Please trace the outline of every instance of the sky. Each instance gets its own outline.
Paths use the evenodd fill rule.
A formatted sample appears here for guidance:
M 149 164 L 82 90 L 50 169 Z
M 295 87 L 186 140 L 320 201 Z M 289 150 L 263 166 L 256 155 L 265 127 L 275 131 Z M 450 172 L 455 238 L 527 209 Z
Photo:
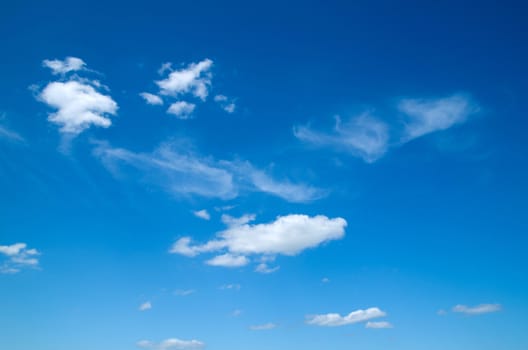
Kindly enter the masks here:
M 520 350 L 528 348 L 527 174 L 528 26 L 526 4 L 520 1 L 265 1 L 36 2 L 22 0 L 0 4 L 0 347 L 12 350 L 111 350 L 266 349 Z

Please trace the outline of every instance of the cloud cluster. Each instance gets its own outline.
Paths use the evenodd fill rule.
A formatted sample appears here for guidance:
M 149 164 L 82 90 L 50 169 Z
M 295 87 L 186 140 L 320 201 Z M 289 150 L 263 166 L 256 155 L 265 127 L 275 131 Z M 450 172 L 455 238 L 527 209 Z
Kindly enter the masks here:
M 293 214 L 278 217 L 273 221 L 268 223 L 250 224 L 254 217 L 248 216 L 236 219 L 228 217 L 223 220 L 229 226 L 225 230 L 218 232 L 215 238 L 203 244 L 193 245 L 191 237 L 184 237 L 177 240 L 170 249 L 171 253 L 192 257 L 205 253 L 217 253 L 215 257 L 206 261 L 207 264 L 215 266 L 232 267 L 246 266 L 250 261 L 249 256 L 261 256 L 260 260 L 279 255 L 294 256 L 307 249 L 316 247 L 327 242 L 343 238 L 345 234 L 346 221 L 340 217 L 331 219 L 322 215 L 312 216 Z M 256 269 L 266 273 L 272 272 L 264 261 Z
M 291 202 L 308 202 L 323 197 L 326 193 L 319 189 L 303 184 L 295 184 L 285 180 L 276 180 L 262 170 L 257 169 L 248 162 L 217 160 L 194 153 L 189 145 L 173 142 L 163 144 L 152 153 L 137 153 L 121 148 L 115 148 L 105 143 L 99 143 L 95 149 L 94 153 L 110 171 L 117 175 L 119 169 L 124 166 L 130 166 L 139 170 L 146 180 L 159 185 L 171 194 L 187 196 L 194 195 L 213 198 L 228 199 L 236 198 L 241 192 L 258 192 L 267 193 L 284 199 Z
M 194 340 L 183 340 L 175 338 L 170 338 L 158 343 L 153 342 L 146 340 L 139 341 L 136 345 L 140 348 L 144 349 L 153 350 L 191 350 L 202 349 L 206 346 L 202 341 Z
M 205 102 L 210 92 L 212 85 L 212 73 L 213 61 L 209 59 L 205 59 L 195 63 L 191 63 L 184 67 L 174 70 L 171 62 L 163 63 L 158 72 L 162 76 L 169 72 L 164 79 L 154 81 L 159 90 L 158 95 L 147 92 L 140 93 L 140 96 L 144 98 L 147 104 L 154 105 L 162 105 L 163 101 L 162 96 L 173 100 L 166 112 L 180 119 L 187 119 L 191 118 L 197 106 L 196 103 L 187 101 L 190 99 L 195 99 L 199 102 Z M 216 95 L 214 99 L 227 113 L 234 113 L 236 106 L 234 100 L 224 95 Z
M 316 130 L 308 126 L 296 126 L 293 130 L 295 136 L 300 140 L 316 147 L 329 147 L 339 151 L 345 152 L 362 159 L 368 163 L 374 162 L 383 156 L 390 147 L 398 147 L 414 139 L 439 131 L 448 129 L 455 125 L 465 122 L 469 116 L 479 110 L 479 106 L 464 94 L 456 94 L 444 98 L 430 99 L 401 99 L 397 105 L 397 110 L 402 116 L 403 130 L 393 130 L 389 124 L 373 116 L 371 112 L 365 113 L 342 124 L 340 117 L 336 119 L 336 123 L 333 131 L 329 132 Z M 397 136 L 392 135 L 395 140 L 391 144 L 391 133 Z
M 347 315 L 343 316 L 337 313 L 332 313 L 315 315 L 311 315 L 306 317 L 306 323 L 310 325 L 322 326 L 331 327 L 342 326 L 352 324 L 359 323 L 367 321 L 371 319 L 378 318 L 386 316 L 386 313 L 382 311 L 377 307 L 373 307 L 365 310 L 357 310 L 352 312 Z
M 16 243 L 11 245 L 0 245 L 0 256 L 4 256 L 5 258 L 3 262 L 0 266 L 0 273 L 7 274 L 12 274 L 20 272 L 24 268 L 36 268 L 39 262 L 38 257 L 41 254 L 35 249 L 28 249 L 26 243 Z
M 48 120 L 52 123 L 59 125 L 61 132 L 67 134 L 75 136 L 91 126 L 97 126 L 105 128 L 109 127 L 112 123 L 110 117 L 116 114 L 118 107 L 117 103 L 108 95 L 103 94 L 100 90 L 104 87 L 96 80 L 85 79 L 74 75 L 66 77 L 66 73 L 83 69 L 85 63 L 80 59 L 73 57 L 68 57 L 64 61 L 56 60 L 45 60 L 43 64 L 47 67 L 51 68 L 53 73 L 62 75 L 62 79 L 47 84 L 37 97 L 41 102 L 45 103 L 56 111 L 48 115 Z

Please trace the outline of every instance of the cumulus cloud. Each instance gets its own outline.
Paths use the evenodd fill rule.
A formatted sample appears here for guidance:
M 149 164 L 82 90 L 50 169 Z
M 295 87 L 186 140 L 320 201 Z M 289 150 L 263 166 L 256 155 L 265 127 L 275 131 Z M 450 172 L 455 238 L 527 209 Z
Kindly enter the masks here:
M 357 310 L 352 312 L 345 316 L 341 316 L 340 314 L 334 313 L 315 315 L 311 315 L 306 317 L 306 323 L 311 325 L 332 327 L 364 322 L 372 319 L 386 316 L 386 313 L 382 311 L 377 307 L 373 307 L 365 310 Z
M 86 64 L 82 59 L 75 57 L 67 57 L 63 60 L 56 59 L 52 60 L 47 59 L 42 62 L 43 66 L 48 68 L 52 70 L 52 74 L 64 74 L 75 71 L 79 71 L 85 69 Z
M 256 331 L 260 331 L 269 330 L 273 329 L 277 327 L 277 325 L 273 323 L 266 323 L 266 324 L 250 326 L 250 330 Z
M 502 310 L 502 306 L 499 304 L 482 304 L 472 307 L 464 305 L 457 305 L 452 308 L 452 312 L 458 313 L 462 313 L 468 315 L 479 315 L 489 313 L 497 312 Z
M 157 95 L 146 92 L 143 92 L 139 94 L 146 102 L 147 104 L 152 105 L 161 105 L 163 104 L 163 100 L 158 96 Z
M 152 307 L 152 305 L 150 301 L 149 301 L 142 303 L 139 307 L 139 311 L 143 311 L 150 310 Z
M 83 78 L 76 76 L 72 76 L 66 80 L 62 79 L 58 81 L 50 82 L 36 97 L 41 101 L 57 111 L 48 115 L 48 121 L 60 126 L 60 132 L 75 136 L 91 126 L 97 126 L 106 128 L 111 125 L 111 116 L 116 114 L 118 107 L 117 103 L 108 95 L 106 95 L 98 90 L 107 89 L 97 81 Z M 82 60 L 75 58 L 68 58 L 64 61 L 52 60 L 54 61 L 45 60 L 43 64 L 48 67 L 52 68 L 54 73 L 65 73 L 72 71 L 83 69 L 85 64 Z
M 300 140 L 315 146 L 322 147 L 329 147 L 349 153 L 354 156 L 362 158 L 366 162 L 370 163 L 375 161 L 384 155 L 388 148 L 389 136 L 389 129 L 387 124 L 374 117 L 369 114 L 364 114 L 345 123 L 342 123 L 340 118 L 336 118 L 336 123 L 333 132 L 324 132 L 315 130 L 307 126 L 299 126 L 294 128 L 294 135 Z
M 40 100 L 57 110 L 57 112 L 49 114 L 48 120 L 53 123 L 61 126 L 60 131 L 64 133 L 78 134 L 93 125 L 107 128 L 112 124 L 109 115 L 115 115 L 118 107 L 116 102 L 109 96 L 101 94 L 92 86 L 75 81 L 68 81 L 66 82 L 53 82 L 48 84 L 43 90 L 39 96 Z
M 345 234 L 346 221 L 340 217 L 331 219 L 322 215 L 312 216 L 292 214 L 285 216 L 280 216 L 270 223 L 252 224 L 248 223 L 254 218 L 247 216 L 240 220 L 223 220 L 228 223 L 227 229 L 217 233 L 216 238 L 202 244 L 193 245 L 191 237 L 183 237 L 176 241 L 170 249 L 171 253 L 192 257 L 205 253 L 224 252 L 206 262 L 210 265 L 232 267 L 243 266 L 249 263 L 247 256 L 256 255 L 261 257 L 261 261 L 265 262 L 262 257 L 279 255 L 294 256 L 307 249 L 316 247 L 327 242 L 343 238 Z M 268 265 L 260 266 L 260 272 L 271 271 Z
M 202 349 L 206 346 L 202 341 L 194 340 L 183 340 L 175 338 L 170 338 L 172 339 L 167 339 L 159 343 L 152 342 L 147 340 L 138 341 L 137 345 L 139 348 L 151 350 L 191 350 Z
M 234 99 L 231 99 L 224 95 L 219 94 L 214 97 L 214 101 L 218 103 L 221 108 L 225 111 L 230 114 L 235 112 L 236 106 Z
M 401 138 L 405 142 L 438 131 L 445 130 L 457 124 L 465 122 L 469 115 L 478 111 L 478 107 L 467 95 L 457 94 L 445 98 L 433 99 L 402 99 L 398 104 L 398 109 L 406 116 L 404 133 Z
M 0 273 L 7 274 L 12 274 L 20 272 L 23 268 L 36 268 L 39 262 L 38 257 L 41 254 L 35 249 L 28 249 L 26 243 L 17 243 L 10 245 L 0 245 L 0 256 L 4 256 L 4 258 L 0 265 Z
M 204 220 L 210 220 L 210 215 L 208 211 L 204 209 L 203 210 L 193 211 L 193 213 L 195 216 Z
M 189 103 L 185 101 L 177 101 L 179 102 L 172 103 L 169 107 L 167 111 L 167 113 L 174 115 L 178 118 L 181 119 L 189 119 L 195 109 L 196 105 L 192 103 Z
M 386 321 L 374 322 L 370 322 L 370 321 L 366 323 L 365 328 L 378 329 L 386 329 L 393 328 L 393 325 L 390 323 Z
M 160 94 L 176 97 L 183 94 L 189 93 L 198 98 L 205 101 L 208 95 L 211 84 L 212 74 L 210 70 L 214 62 L 208 58 L 197 63 L 191 63 L 186 67 L 179 70 L 175 70 L 169 73 L 168 77 L 155 83 L 160 87 Z
M 326 192 L 308 185 L 291 183 L 287 180 L 276 180 L 262 170 L 257 169 L 248 162 L 215 160 L 210 157 L 204 157 L 192 152 L 191 147 L 175 142 L 163 144 L 152 153 L 137 153 L 121 148 L 113 148 L 106 143 L 100 142 L 93 153 L 102 160 L 104 165 L 111 171 L 116 174 L 121 166 L 131 166 L 139 170 L 150 181 L 156 183 L 169 192 L 178 195 L 196 195 L 224 199 L 232 199 L 236 197 L 242 192 L 264 192 L 282 198 L 290 202 L 308 202 L 322 197 Z

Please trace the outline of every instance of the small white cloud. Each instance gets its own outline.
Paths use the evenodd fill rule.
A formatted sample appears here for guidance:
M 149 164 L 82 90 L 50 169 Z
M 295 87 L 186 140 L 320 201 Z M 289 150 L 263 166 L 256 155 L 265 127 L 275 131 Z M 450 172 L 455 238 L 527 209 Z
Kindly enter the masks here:
M 174 293 L 175 295 L 180 296 L 188 296 L 195 293 L 195 290 L 191 289 L 187 289 L 185 290 L 176 290 Z
M 374 318 L 385 317 L 386 313 L 375 307 L 364 310 L 360 310 L 354 311 L 345 316 L 341 316 L 340 314 L 334 313 L 316 315 L 306 316 L 306 323 L 311 325 L 332 327 L 364 322 Z
M 0 245 L 0 256 L 5 256 L 4 260 L 0 262 L 0 274 L 12 274 L 20 272 L 23 268 L 36 268 L 39 263 L 38 256 L 41 254 L 35 249 L 27 249 L 27 243 L 16 243 L 11 245 Z
M 208 211 L 204 209 L 203 210 L 193 211 L 193 213 L 195 216 L 204 220 L 210 220 L 210 215 Z
M 277 266 L 271 267 L 266 263 L 261 263 L 256 267 L 255 271 L 264 274 L 270 274 L 275 272 L 279 270 L 281 266 Z
M 152 307 L 152 305 L 150 301 L 149 301 L 142 303 L 139 307 L 139 311 L 143 311 L 150 310 Z
M 325 277 L 323 278 L 322 278 L 321 282 L 326 284 L 327 283 L 331 282 L 330 281 L 330 279 L 326 277 Z
M 195 109 L 196 105 L 192 103 L 189 103 L 185 101 L 177 101 L 179 102 L 172 103 L 169 108 L 168 107 L 167 113 L 172 114 L 179 118 L 180 119 L 189 119 Z
M 218 103 L 222 109 L 228 113 L 234 113 L 236 108 L 236 105 L 233 99 L 231 99 L 224 95 L 217 95 L 214 97 L 214 101 Z
M 163 95 L 167 95 L 176 97 L 182 94 L 189 93 L 205 101 L 208 95 L 210 85 L 212 76 L 210 70 L 213 64 L 213 60 L 206 59 L 200 62 L 189 64 L 187 67 L 179 70 L 172 71 L 167 78 L 156 82 L 160 89 L 160 93 Z
M 234 255 L 227 253 L 220 255 L 216 256 L 206 261 L 206 264 L 213 266 L 228 267 L 239 267 L 247 265 L 249 263 L 249 259 L 247 257 L 240 255 Z
M 447 311 L 442 309 L 441 309 L 437 311 L 437 315 L 442 316 L 443 316 L 447 315 Z
M 48 120 L 53 123 L 61 126 L 60 132 L 74 134 L 78 134 L 92 125 L 107 128 L 112 124 L 109 115 L 115 115 L 118 108 L 117 104 L 110 96 L 104 95 L 99 92 L 92 86 L 73 80 L 65 82 L 53 82 L 48 84 L 39 95 L 39 99 L 43 102 L 56 109 L 57 112 L 49 114 Z
M 390 323 L 386 321 L 374 322 L 370 322 L 370 321 L 366 323 L 365 328 L 376 329 L 386 329 L 393 328 L 393 325 Z
M 343 124 L 338 116 L 336 122 L 333 132 L 323 132 L 314 130 L 306 126 L 294 127 L 294 135 L 300 140 L 318 147 L 329 147 L 349 153 L 354 156 L 362 158 L 365 162 L 372 163 L 384 155 L 388 148 L 389 136 L 388 125 L 366 113 Z
M 407 142 L 413 139 L 438 131 L 445 130 L 457 124 L 463 123 L 467 120 L 468 116 L 478 111 L 479 107 L 467 96 L 460 94 L 456 94 L 445 98 L 433 99 L 404 99 L 399 102 L 398 109 L 407 116 L 404 133 L 402 137 L 402 142 Z
M 147 92 L 143 92 L 139 94 L 146 102 L 147 104 L 152 105 L 163 105 L 163 100 L 158 96 Z
M 155 343 L 150 341 L 144 340 L 140 341 L 136 344 L 139 348 L 151 350 L 191 350 L 202 349 L 206 346 L 202 341 L 194 340 L 183 340 L 175 338 L 171 338 L 163 341 L 159 343 Z
M 6 118 L 6 114 L 4 113 L 0 113 L 0 139 L 6 140 L 12 142 L 25 142 L 25 140 L 21 135 L 7 127 L 6 125 L 3 125 Z
M 67 57 L 63 60 L 56 59 L 52 60 L 47 60 L 47 59 L 42 62 L 43 66 L 51 69 L 53 74 L 65 74 L 70 72 L 75 71 L 83 70 L 86 65 L 82 59 L 74 57 Z
M 464 305 L 457 305 L 452 308 L 452 312 L 458 313 L 462 313 L 468 315 L 479 315 L 489 313 L 498 312 L 502 310 L 502 306 L 499 304 L 482 304 L 472 307 Z
M 240 284 L 227 284 L 219 287 L 219 289 L 224 290 L 240 290 L 241 286 Z
M 250 326 L 250 330 L 256 331 L 260 331 L 269 330 L 273 329 L 277 327 L 277 325 L 273 323 L 266 323 L 266 324 Z

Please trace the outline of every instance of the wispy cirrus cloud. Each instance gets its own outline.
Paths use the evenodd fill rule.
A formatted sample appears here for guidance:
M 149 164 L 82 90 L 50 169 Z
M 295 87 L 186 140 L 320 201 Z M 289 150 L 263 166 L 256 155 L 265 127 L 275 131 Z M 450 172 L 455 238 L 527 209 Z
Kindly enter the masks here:
M 26 268 L 37 268 L 39 263 L 38 256 L 41 254 L 35 249 L 28 249 L 26 243 L 16 243 L 11 245 L 0 245 L 0 256 L 4 257 L 3 261 L 0 259 L 0 274 L 15 274 Z
M 402 99 L 398 104 L 399 111 L 405 115 L 405 125 L 403 134 L 401 138 L 403 142 L 407 142 L 434 132 L 445 130 L 450 128 L 457 124 L 460 124 L 466 121 L 469 115 L 476 113 L 479 109 L 478 105 L 474 102 L 467 95 L 461 94 L 456 94 L 445 98 L 433 99 Z
M 343 123 L 339 117 L 336 118 L 336 123 L 333 132 L 324 132 L 315 130 L 307 126 L 294 127 L 294 135 L 300 140 L 319 147 L 329 147 L 344 151 L 354 156 L 361 158 L 366 162 L 371 163 L 375 161 L 384 155 L 388 148 L 389 135 L 388 130 L 389 128 L 387 124 L 365 112 L 365 114 Z
M 92 126 L 96 126 L 106 128 L 112 124 L 110 117 L 116 114 L 118 106 L 111 96 L 103 94 L 101 91 L 104 87 L 96 80 L 81 78 L 75 75 L 67 77 L 63 75 L 67 73 L 84 69 L 85 63 L 81 59 L 69 57 L 63 61 L 57 60 L 50 61 L 46 59 L 43 64 L 51 69 L 54 74 L 62 74 L 63 76 L 61 80 L 51 82 L 44 87 L 37 97 L 38 100 L 46 104 L 57 111 L 48 114 L 48 121 L 52 123 L 60 126 L 60 132 L 74 136 L 85 130 Z
M 372 319 L 386 316 L 386 313 L 376 307 L 372 307 L 364 310 L 360 309 L 360 310 L 353 311 L 347 315 L 343 316 L 337 313 L 332 313 L 306 316 L 306 323 L 310 325 L 322 326 L 331 327 L 341 326 L 358 323 L 364 322 Z
M 361 158 L 368 163 L 373 163 L 385 155 L 390 148 L 399 147 L 412 140 L 436 132 L 446 130 L 458 124 L 464 123 L 469 116 L 479 111 L 479 106 L 467 94 L 456 94 L 441 98 L 420 99 L 408 98 L 400 99 L 397 104 L 397 111 L 402 117 L 403 128 L 397 125 L 393 125 L 367 112 L 343 122 L 337 116 L 334 131 L 321 131 L 308 126 L 296 126 L 293 130 L 295 137 L 308 144 L 317 147 L 324 147 L 347 153 L 355 157 Z
M 460 313 L 468 315 L 478 315 L 490 313 L 498 312 L 502 310 L 502 306 L 499 304 L 482 304 L 475 306 L 470 306 L 458 304 L 452 308 L 452 312 L 456 313 Z
M 373 322 L 370 321 L 366 323 L 365 328 L 374 329 L 387 329 L 394 328 L 394 326 L 389 322 L 385 321 Z
M 158 343 L 146 340 L 142 340 L 136 343 L 137 347 L 144 349 L 151 350 L 193 350 L 202 349 L 205 347 L 205 343 L 201 341 L 197 340 L 183 340 L 176 338 L 170 338 Z
M 185 196 L 195 195 L 199 196 L 224 199 L 234 199 L 242 192 L 261 192 L 276 196 L 291 202 L 308 202 L 322 197 L 327 193 L 315 187 L 303 184 L 296 184 L 286 180 L 277 180 L 264 171 L 256 168 L 248 162 L 220 160 L 202 156 L 192 151 L 192 147 L 187 144 L 179 142 L 169 142 L 163 144 L 151 153 L 137 153 L 126 149 L 112 147 L 107 143 L 99 142 L 95 148 L 94 153 L 110 171 L 117 175 L 119 169 L 125 166 L 132 167 L 139 170 L 144 180 L 157 184 L 167 191 L 176 195 Z
M 255 325 L 248 327 L 251 329 L 249 330 L 257 331 L 261 331 L 270 330 L 276 328 L 277 326 L 276 324 L 269 322 L 271 323 L 267 323 L 259 325 Z
M 343 238 L 345 234 L 346 221 L 340 217 L 331 219 L 322 215 L 312 217 L 305 215 L 292 214 L 284 216 L 280 216 L 270 223 L 250 224 L 254 217 L 245 217 L 240 220 L 223 220 L 228 223 L 228 228 L 216 234 L 216 238 L 202 244 L 193 245 L 191 237 L 182 237 L 175 242 L 170 249 L 170 253 L 193 257 L 206 253 L 219 254 L 205 262 L 210 265 L 228 267 L 235 267 L 244 266 L 250 263 L 249 256 L 257 256 L 261 262 L 257 267 L 257 272 L 274 272 L 265 263 L 267 257 L 272 257 L 278 255 L 294 256 L 307 249 L 314 248 L 324 243 Z

